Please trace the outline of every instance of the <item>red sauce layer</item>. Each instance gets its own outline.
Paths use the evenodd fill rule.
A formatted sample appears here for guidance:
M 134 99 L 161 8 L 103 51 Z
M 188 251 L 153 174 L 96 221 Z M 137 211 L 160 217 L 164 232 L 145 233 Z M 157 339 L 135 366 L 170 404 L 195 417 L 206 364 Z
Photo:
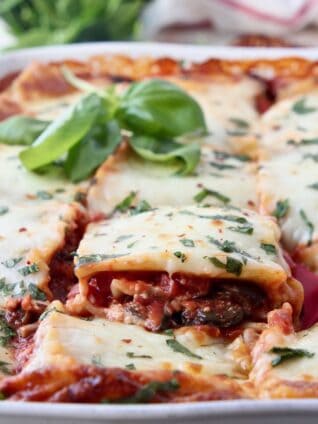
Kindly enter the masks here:
M 211 325 L 220 328 L 232 328 L 246 320 L 261 321 L 266 320 L 266 314 L 269 310 L 266 294 L 258 287 L 249 281 L 225 280 L 218 280 L 176 273 L 171 276 L 164 272 L 100 272 L 88 281 L 88 299 L 95 306 L 106 308 L 111 308 L 115 305 L 122 305 L 123 314 L 134 322 L 143 322 L 145 327 L 152 331 L 156 331 L 183 326 L 196 325 Z

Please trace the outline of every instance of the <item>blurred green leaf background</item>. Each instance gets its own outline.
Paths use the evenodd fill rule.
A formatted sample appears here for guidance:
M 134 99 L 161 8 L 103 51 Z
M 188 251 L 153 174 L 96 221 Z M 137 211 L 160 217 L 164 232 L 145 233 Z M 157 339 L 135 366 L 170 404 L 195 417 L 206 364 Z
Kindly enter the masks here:
M 139 23 L 139 18 L 143 8 L 149 0 L 0 0 L 0 16 L 8 26 L 10 31 L 17 39 L 12 48 L 19 48 L 43 45 L 90 41 L 125 40 L 135 39 L 138 35 Z

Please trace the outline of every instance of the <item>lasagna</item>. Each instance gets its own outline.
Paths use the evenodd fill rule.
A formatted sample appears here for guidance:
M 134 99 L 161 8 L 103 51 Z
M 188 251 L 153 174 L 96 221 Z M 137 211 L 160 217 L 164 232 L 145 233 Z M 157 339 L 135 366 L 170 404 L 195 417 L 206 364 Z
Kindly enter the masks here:
M 0 116 L 0 400 L 118 404 L 208 401 L 244 399 L 318 397 L 316 363 L 318 329 L 318 268 L 317 225 L 318 189 L 317 64 L 300 58 L 238 61 L 211 59 L 203 63 L 177 61 L 169 58 L 158 59 L 100 55 L 85 61 L 33 63 L 0 83 Z

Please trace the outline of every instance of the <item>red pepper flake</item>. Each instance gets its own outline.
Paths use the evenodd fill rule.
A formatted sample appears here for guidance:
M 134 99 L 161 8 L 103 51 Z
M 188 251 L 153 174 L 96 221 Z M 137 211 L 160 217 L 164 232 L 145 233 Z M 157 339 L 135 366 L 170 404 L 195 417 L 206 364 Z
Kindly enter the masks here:
M 132 342 L 132 340 L 130 339 L 122 339 L 121 341 L 128 344 Z
M 20 227 L 18 231 L 20 232 L 24 232 L 28 230 L 26 229 L 28 228 L 22 227 L 21 228 Z

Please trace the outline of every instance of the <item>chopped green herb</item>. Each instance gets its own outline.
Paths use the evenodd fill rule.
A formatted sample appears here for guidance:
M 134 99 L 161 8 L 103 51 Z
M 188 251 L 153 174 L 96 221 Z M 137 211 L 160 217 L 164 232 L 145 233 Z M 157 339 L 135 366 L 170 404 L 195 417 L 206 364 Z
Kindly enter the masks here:
M 203 359 L 201 356 L 197 355 L 192 352 L 186 347 L 180 343 L 175 339 L 168 339 L 167 341 L 166 339 L 166 344 L 174 351 L 196 359 Z
M 74 201 L 80 203 L 84 203 L 86 199 L 86 193 L 78 191 L 78 192 L 75 193 L 74 197 Z
M 238 253 L 242 255 L 251 258 L 253 257 L 247 252 L 242 250 L 238 247 L 236 246 L 235 242 L 225 240 L 222 242 L 210 236 L 207 236 L 208 241 L 216 246 L 222 251 L 228 253 Z
M 305 106 L 306 98 L 303 98 L 301 99 L 295 103 L 294 104 L 292 108 L 293 112 L 297 113 L 298 114 L 305 114 L 312 113 L 316 111 L 316 108 L 312 107 Z
M 154 398 L 157 393 L 171 392 L 177 390 L 180 386 L 179 382 L 175 378 L 165 382 L 161 382 L 153 381 L 145 385 L 138 390 L 134 395 L 115 403 L 133 404 L 140 403 L 145 403 L 150 401 Z M 107 399 L 102 401 L 102 403 L 113 403 Z
M 230 202 L 230 198 L 226 196 L 225 196 L 220 193 L 216 191 L 205 188 L 204 187 L 201 191 L 194 196 L 194 200 L 198 203 L 202 202 L 207 196 L 211 196 L 226 204 L 226 203 Z
M 253 234 L 254 228 L 252 226 L 248 225 L 244 226 L 240 226 L 236 227 L 231 226 L 227 228 L 232 231 L 250 235 Z
M 28 286 L 28 290 L 32 298 L 36 300 L 43 301 L 47 300 L 47 297 L 45 293 L 34 284 L 32 283 L 31 282 Z
M 133 247 L 138 241 L 133 241 L 133 242 L 127 245 L 128 250 L 129 249 Z
M 211 166 L 219 170 L 236 169 L 237 169 L 237 167 L 233 165 L 228 164 L 224 164 L 216 162 L 209 162 L 210 166 Z
M 5 315 L 3 311 L 1 311 L 0 316 L 0 345 L 4 347 L 8 345 L 12 338 L 16 336 L 16 332 L 8 325 L 6 319 L 5 320 Z
M 265 243 L 261 243 L 261 248 L 268 254 L 275 254 L 273 255 L 277 254 L 277 250 L 275 246 L 276 245 Z
M 128 210 L 132 205 L 132 204 L 136 197 L 137 193 L 132 191 L 129 195 L 125 197 L 122 201 L 115 206 L 114 210 L 117 211 L 121 212 L 123 213 L 128 211 Z
M 118 243 L 129 239 L 134 236 L 131 234 L 129 235 L 122 235 L 117 238 L 116 237 L 115 243 Z
M 96 354 L 95 354 L 92 356 L 91 363 L 94 365 L 98 367 L 103 367 L 101 356 L 102 355 Z
M 309 188 L 316 190 L 318 190 L 318 182 L 314 183 L 310 185 L 306 186 Z
M 318 154 L 314 154 L 308 153 L 309 154 L 306 154 L 302 157 L 305 159 L 311 159 L 315 162 L 318 162 Z
M 307 244 L 308 246 L 311 245 L 312 241 L 312 237 L 314 232 L 314 226 L 312 222 L 310 221 L 309 220 L 304 210 L 302 208 L 299 213 L 305 224 L 307 226 L 309 235 Z
M 78 266 L 80 266 L 91 263 L 100 262 L 104 260 L 112 259 L 121 257 L 129 255 L 129 253 L 124 253 L 122 254 L 108 254 L 110 255 L 104 254 L 98 254 L 86 255 L 78 257 L 77 267 Z
M 136 354 L 133 352 L 127 352 L 127 354 L 126 354 L 128 358 L 133 358 L 148 359 L 152 359 L 152 356 L 148 355 L 140 355 Z
M 226 263 L 221 262 L 218 258 L 214 257 L 209 257 L 208 259 L 217 267 L 225 269 L 228 273 L 232 273 L 238 276 L 242 273 L 243 263 L 236 259 L 228 256 L 226 259 Z
M 7 268 L 14 268 L 16 264 L 17 264 L 24 258 L 20 257 L 16 257 L 18 258 L 13 258 L 3 261 L 2 264 Z
M 36 196 L 38 198 L 44 200 L 49 200 L 53 198 L 53 195 L 50 193 L 46 191 L 40 190 L 41 191 L 37 191 Z
M 289 140 L 288 139 L 287 144 L 297 146 L 315 145 L 318 144 L 318 138 L 314 138 L 310 139 L 303 139 L 298 142 L 297 142 L 294 140 Z
M 47 318 L 47 317 L 50 313 L 54 312 L 63 313 L 61 312 L 56 308 L 54 307 L 53 308 L 49 308 L 47 309 L 40 315 L 39 320 L 40 321 L 42 321 Z
M 238 130 L 240 129 L 236 130 L 233 131 L 231 130 L 226 130 L 227 135 L 230 136 L 236 137 L 237 136 L 242 136 L 246 135 L 246 132 L 242 130 Z
M 13 288 L 14 288 L 12 284 L 7 284 L 5 278 L 1 278 L 0 281 L 0 291 L 3 295 L 4 296 L 10 296 L 12 294 Z
M 174 333 L 172 329 L 168 329 L 164 331 L 164 334 L 168 336 L 172 336 L 173 338 L 174 334 Z
M 231 154 L 226 152 L 220 151 L 215 151 L 214 154 L 216 159 L 222 160 L 231 158 L 236 159 L 240 161 L 245 162 L 251 161 L 251 157 L 247 155 L 241 154 Z
M 152 208 L 150 204 L 145 200 L 141 200 L 136 206 L 131 208 L 130 213 L 132 215 L 136 215 L 140 213 L 146 212 L 152 210 Z
M 184 239 L 186 238 L 182 239 L 179 240 L 181 244 L 182 243 L 185 247 L 195 247 L 195 244 L 193 240 L 191 239 Z
M 9 208 L 6 206 L 0 206 L 0 216 L 4 215 L 9 212 Z
M 286 216 L 290 208 L 289 201 L 290 200 L 286 199 L 284 200 L 279 200 L 276 204 L 275 210 L 273 211 L 272 215 L 276 217 L 278 219 L 280 219 Z
M 5 400 L 6 399 L 5 395 L 1 392 L 0 393 L 0 400 Z
M 273 367 L 274 367 L 288 360 L 293 359 L 305 357 L 310 358 L 314 356 L 314 353 L 301 349 L 294 349 L 286 347 L 273 347 L 270 351 L 270 353 L 273 353 L 279 355 L 271 361 Z
M 136 368 L 134 364 L 132 363 L 127 364 L 125 367 L 125 368 L 129 370 L 136 370 Z
M 8 367 L 10 364 L 7 362 L 0 360 L 0 372 L 2 372 L 2 373 L 7 375 L 11 374 L 11 372 L 9 368 Z
M 30 275 L 31 274 L 39 272 L 40 268 L 39 267 L 36 263 L 33 263 L 33 264 L 25 266 L 19 269 L 18 271 L 21 275 L 26 276 Z
M 182 263 L 186 261 L 186 255 L 180 251 L 176 251 L 175 253 L 174 251 L 174 256 L 175 256 L 180 259 Z
M 246 121 L 242 119 L 233 117 L 228 119 L 231 122 L 239 128 L 245 129 L 249 128 L 249 123 Z

